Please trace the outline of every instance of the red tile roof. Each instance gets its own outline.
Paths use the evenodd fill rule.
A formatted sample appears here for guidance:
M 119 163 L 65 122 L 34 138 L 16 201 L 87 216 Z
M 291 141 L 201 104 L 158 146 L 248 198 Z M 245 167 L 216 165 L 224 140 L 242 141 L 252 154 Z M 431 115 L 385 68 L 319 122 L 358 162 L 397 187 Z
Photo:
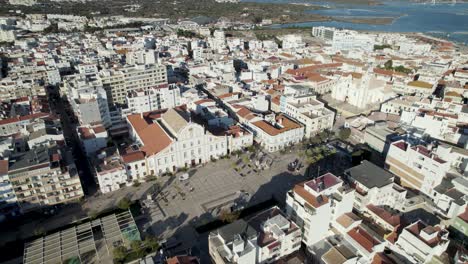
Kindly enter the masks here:
M 268 134 L 272 136 L 275 136 L 287 131 L 300 128 L 304 126 L 292 120 L 281 114 L 276 117 L 276 121 L 277 123 L 281 123 L 282 127 L 281 128 L 273 126 L 273 125 L 263 120 L 258 121 L 251 123 L 256 126 Z
M 359 244 L 367 251 L 370 253 L 373 251 L 373 247 L 381 243 L 370 234 L 362 228 L 358 226 L 348 232 L 348 235 L 352 238 Z
M 9 164 L 8 160 L 0 160 L 0 175 L 6 175 L 8 172 Z
M 124 162 L 125 163 L 129 163 L 141 160 L 143 160 L 145 156 L 143 152 L 141 151 L 135 151 L 137 152 L 133 152 L 127 153 L 122 155 L 122 159 Z
M 401 216 L 397 214 L 393 214 L 389 212 L 383 208 L 376 206 L 372 204 L 368 204 L 370 205 L 367 205 L 367 209 L 368 209 L 377 216 L 395 228 L 399 226 L 401 223 Z
M 164 149 L 169 146 L 173 141 L 159 124 L 158 122 L 154 122 L 150 119 L 142 116 L 142 114 L 134 114 L 127 117 L 128 121 L 131 125 L 138 135 L 144 146 L 141 149 L 147 156 L 156 154 Z
M 300 184 L 295 185 L 294 190 L 293 188 L 294 193 L 298 195 L 303 199 L 310 205 L 315 208 L 317 208 L 323 205 L 328 203 L 328 197 L 322 195 L 320 199 L 309 192 L 304 188 L 304 183 L 302 183 Z

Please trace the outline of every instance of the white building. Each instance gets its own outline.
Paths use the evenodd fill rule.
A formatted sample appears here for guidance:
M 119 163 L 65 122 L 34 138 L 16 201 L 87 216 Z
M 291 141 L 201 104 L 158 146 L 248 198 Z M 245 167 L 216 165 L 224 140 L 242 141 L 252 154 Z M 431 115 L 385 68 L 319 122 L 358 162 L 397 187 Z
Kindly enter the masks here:
M 216 159 L 228 153 L 228 140 L 227 136 L 214 136 L 208 132 L 200 125 L 190 121 L 187 113 L 179 109 L 170 109 L 166 112 L 162 113 L 155 113 L 135 114 L 127 116 L 130 135 L 136 144 L 140 146 L 137 151 L 123 154 L 123 158 L 126 164 L 132 163 L 133 166 L 128 165 L 128 173 L 139 179 L 148 175 L 160 175 L 167 172 L 173 172 L 181 168 L 203 164 L 213 159 Z
M 74 113 L 81 125 L 86 125 L 94 123 L 101 123 L 106 127 L 111 127 L 111 121 L 106 91 L 103 88 L 101 81 L 92 77 L 86 77 L 83 75 L 75 75 L 66 79 L 64 83 L 64 89 Z
M 414 189 L 423 193 L 430 197 L 433 197 L 433 189 L 442 182 L 443 179 L 450 168 L 450 163 L 442 159 L 432 152 L 432 149 L 421 145 L 412 145 L 404 140 L 400 140 L 391 144 L 385 163 L 388 170 L 398 176 L 402 185 Z
M 126 99 L 128 108 L 131 113 L 139 113 L 153 111 L 161 109 L 166 109 L 173 108 L 177 106 L 181 105 L 181 100 L 180 91 L 179 87 L 173 85 L 169 86 L 165 85 L 160 85 L 162 86 L 150 88 L 146 90 L 136 90 L 128 92 Z
M 274 114 L 269 114 L 271 115 L 266 116 L 266 119 L 253 122 L 248 124 L 249 128 L 253 130 L 255 139 L 266 151 L 271 152 L 278 151 L 301 141 L 304 137 L 304 126 L 289 118 L 282 114 L 275 117 Z
M 16 40 L 16 36 L 14 31 L 12 30 L 4 30 L 0 28 L 0 42 L 14 42 Z
M 399 252 L 402 253 L 415 263 L 429 263 L 434 256 L 440 256 L 447 251 L 449 243 L 448 235 L 449 235 L 448 231 L 438 226 L 431 226 L 420 220 L 403 229 L 403 230 L 396 242 L 396 246 Z
M 328 173 L 313 180 L 296 185 L 293 190 L 289 191 L 286 196 L 286 211 L 288 215 L 303 231 L 303 243 L 309 247 L 328 236 L 331 222 L 340 216 L 351 211 L 353 207 L 354 194 L 353 190 L 343 185 L 343 181 L 330 173 Z
M 115 148 L 107 148 L 105 149 L 101 149 L 97 154 L 94 159 L 90 160 L 94 166 L 93 167 L 95 170 L 95 177 L 99 186 L 101 192 L 106 193 L 118 190 L 119 189 L 124 186 L 128 186 L 133 183 L 128 180 L 127 170 L 126 172 L 125 166 L 117 149 Z
M 289 95 L 283 95 L 280 99 L 280 110 L 288 116 L 293 118 L 301 123 L 305 126 L 305 137 L 308 138 L 313 136 L 325 130 L 331 130 L 333 126 L 335 114 L 324 106 L 320 101 L 316 100 L 316 96 L 310 95 L 299 96 Z
M 298 250 L 301 245 L 301 230 L 295 223 L 287 219 L 285 215 L 280 211 L 278 207 L 273 207 L 257 214 L 245 220 L 241 219 L 210 233 L 208 238 L 209 244 L 209 250 L 212 261 L 216 264 L 226 264 L 230 263 L 243 264 L 271 263 Z
M 404 210 L 404 208 L 407 193 L 405 189 L 394 183 L 395 176 L 389 172 L 379 167 L 368 161 L 364 160 L 361 164 L 349 169 L 345 171 L 345 175 L 351 183 L 351 184 L 356 191 L 355 193 L 354 208 L 360 211 L 365 211 L 367 206 L 371 204 L 375 206 L 388 206 L 400 210 Z
M 100 150 L 106 147 L 109 138 L 106 129 L 100 124 L 92 124 L 94 125 L 89 125 L 77 127 L 77 133 L 80 140 L 81 146 L 85 154 L 89 157 L 95 154 Z
M 366 34 L 351 30 L 340 30 L 335 28 L 325 27 L 313 27 L 312 32 L 313 36 L 320 38 L 330 43 L 334 52 L 345 50 L 356 50 L 373 51 L 375 43 L 375 36 L 370 34 Z
M 336 85 L 332 89 L 331 95 L 333 99 L 348 103 L 353 106 L 363 109 L 370 105 L 383 102 L 395 96 L 395 94 L 392 90 L 391 85 L 388 85 L 385 81 L 377 79 L 369 74 L 352 76 L 354 74 L 349 74 L 339 78 Z

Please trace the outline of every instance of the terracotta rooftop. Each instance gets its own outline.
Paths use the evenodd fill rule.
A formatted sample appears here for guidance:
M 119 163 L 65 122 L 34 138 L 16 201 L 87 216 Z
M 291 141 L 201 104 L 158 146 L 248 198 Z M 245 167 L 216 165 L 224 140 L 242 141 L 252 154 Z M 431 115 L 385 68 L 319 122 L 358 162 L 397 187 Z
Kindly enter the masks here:
M 367 209 L 368 209 L 373 213 L 386 222 L 395 228 L 399 226 L 401 223 L 401 216 L 398 214 L 393 214 L 390 212 L 381 207 L 376 206 L 372 204 L 368 204 L 370 205 L 367 205 Z
M 287 131 L 300 128 L 302 127 L 302 125 L 298 123 L 293 121 L 285 116 L 281 114 L 276 117 L 276 122 L 282 126 L 283 127 L 277 127 L 270 123 L 263 120 L 257 121 L 253 123 L 252 124 L 256 126 L 268 134 L 272 136 L 276 136 Z
M 367 251 L 370 253 L 373 251 L 373 247 L 381 243 L 370 234 L 362 228 L 358 226 L 348 232 L 348 235 L 352 238 L 359 244 Z
M 135 114 L 127 116 L 129 122 L 138 135 L 143 144 L 142 151 L 144 151 L 147 156 L 153 155 L 161 151 L 167 147 L 172 143 L 172 139 L 171 139 L 160 125 L 154 120 L 145 117 L 140 114 Z
M 361 220 L 358 216 L 351 212 L 347 213 L 346 213 L 338 217 L 336 221 L 338 223 L 345 228 L 347 228 L 351 226 L 354 223 L 360 220 Z
M 9 163 L 8 160 L 0 160 L 0 175 L 6 175 L 8 172 L 8 167 Z
M 338 184 L 342 182 L 342 180 L 341 180 L 331 173 L 327 173 L 315 179 L 306 182 L 305 185 L 317 192 L 319 192 L 325 190 Z
M 438 227 L 436 227 L 430 226 L 425 223 L 421 221 L 419 221 L 405 228 L 408 231 L 425 243 L 429 246 L 431 247 L 435 247 L 441 241 L 440 234 L 439 234 L 432 239 L 430 240 L 426 240 L 422 238 L 420 234 L 424 230 L 429 233 L 438 232 L 442 230 Z
M 298 195 L 303 199 L 310 205 L 315 208 L 317 208 L 323 205 L 328 203 L 328 197 L 321 195 L 318 197 L 315 196 L 309 192 L 304 188 L 304 183 L 300 184 L 295 185 L 294 190 L 293 188 L 294 193 Z
M 125 163 L 129 163 L 137 161 L 142 160 L 144 159 L 145 155 L 142 151 L 137 151 L 128 153 L 122 155 L 122 159 L 124 162 Z

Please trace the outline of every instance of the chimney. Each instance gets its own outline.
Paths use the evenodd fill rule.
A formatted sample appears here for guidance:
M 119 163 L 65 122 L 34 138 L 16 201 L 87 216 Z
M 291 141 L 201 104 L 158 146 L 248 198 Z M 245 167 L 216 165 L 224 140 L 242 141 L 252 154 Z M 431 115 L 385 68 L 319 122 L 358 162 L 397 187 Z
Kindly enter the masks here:
M 278 119 L 278 124 L 281 125 L 282 125 L 282 122 L 283 118 L 282 117 Z
M 141 119 L 145 118 L 143 116 L 143 112 L 141 112 L 140 115 Z

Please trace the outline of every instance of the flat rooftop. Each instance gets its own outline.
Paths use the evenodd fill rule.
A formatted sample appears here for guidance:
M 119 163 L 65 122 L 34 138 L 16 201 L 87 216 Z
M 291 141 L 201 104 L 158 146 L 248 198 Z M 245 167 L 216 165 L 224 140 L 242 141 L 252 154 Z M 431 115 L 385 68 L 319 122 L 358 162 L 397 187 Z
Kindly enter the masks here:
M 370 189 L 375 187 L 380 188 L 389 184 L 393 182 L 394 175 L 391 173 L 366 160 L 364 160 L 361 164 L 351 168 L 345 171 L 345 173 L 359 183 L 365 186 Z

